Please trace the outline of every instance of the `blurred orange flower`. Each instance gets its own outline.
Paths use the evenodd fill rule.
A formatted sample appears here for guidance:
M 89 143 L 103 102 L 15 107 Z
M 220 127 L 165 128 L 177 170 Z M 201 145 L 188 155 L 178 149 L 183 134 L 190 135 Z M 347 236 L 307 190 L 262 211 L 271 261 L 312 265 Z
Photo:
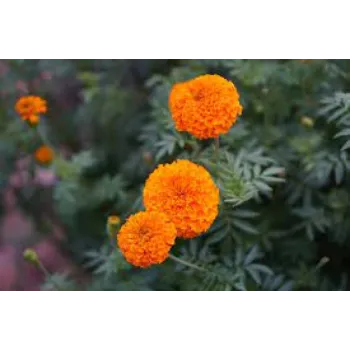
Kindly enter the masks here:
M 131 216 L 121 228 L 117 237 L 118 246 L 127 261 L 135 266 L 145 268 L 155 264 L 161 264 L 168 256 L 171 248 L 175 242 L 176 234 L 176 229 L 173 223 L 169 220 L 165 214 L 154 212 L 140 212 Z
M 24 96 L 18 99 L 15 105 L 15 109 L 18 114 L 21 115 L 22 119 L 27 120 L 30 116 L 35 115 L 43 114 L 47 112 L 47 104 L 46 100 L 42 99 L 43 98 L 36 96 L 31 95 L 27 96 Z
M 218 214 L 219 196 L 219 189 L 215 184 L 208 171 L 203 167 L 187 160 L 178 160 L 170 164 L 161 165 L 150 175 L 146 182 L 144 190 L 144 204 L 147 210 L 152 211 L 164 212 L 175 225 L 177 230 L 177 236 L 184 238 L 193 238 L 208 230 L 214 221 Z
M 239 95 L 233 83 L 218 75 L 203 75 L 188 81 L 175 84 L 172 89 L 169 96 L 169 106 L 177 131 L 186 131 L 200 139 L 217 138 L 219 135 L 227 133 L 231 127 L 236 121 L 237 117 L 241 114 L 243 109 L 239 101 Z
M 54 151 L 49 147 L 45 145 L 42 146 L 36 150 L 34 156 L 38 163 L 45 165 L 50 164 L 54 157 Z

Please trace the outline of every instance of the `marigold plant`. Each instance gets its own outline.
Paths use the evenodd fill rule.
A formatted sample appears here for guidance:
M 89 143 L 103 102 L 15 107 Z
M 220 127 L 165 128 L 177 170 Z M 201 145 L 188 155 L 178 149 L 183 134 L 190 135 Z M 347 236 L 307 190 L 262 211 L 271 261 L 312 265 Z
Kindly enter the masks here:
M 246 60 L 0 60 L 0 242 L 0 290 L 173 291 L 219 291 L 350 290 L 349 258 L 350 254 L 350 103 L 350 60 L 300 60 L 296 59 Z M 46 165 L 35 158 L 35 149 L 43 145 L 53 147 L 54 159 Z M 203 166 L 211 175 L 199 176 L 198 166 L 175 159 L 188 159 Z M 43 112 L 33 94 L 47 99 L 47 113 Z M 20 219 L 28 228 L 23 236 L 15 227 Z M 144 210 L 133 219 L 126 224 L 125 218 Z M 26 214 L 12 221 L 14 212 Z M 168 223 L 160 224 L 162 215 L 167 217 Z M 22 265 L 18 259 L 21 251 L 25 260 Z M 217 191 L 215 183 L 220 190 L 220 206 Z
M 163 211 L 172 221 L 176 226 L 178 236 L 184 238 L 193 238 L 208 230 L 217 216 L 218 212 L 219 198 L 219 189 L 215 184 L 208 171 L 203 167 L 187 160 L 178 160 L 170 164 L 161 165 L 150 175 L 146 182 L 144 190 L 144 204 L 147 210 L 153 211 Z
M 175 242 L 176 234 L 176 229 L 174 225 L 165 214 L 156 212 L 140 212 L 131 216 L 121 228 L 117 237 L 118 246 L 127 261 L 135 266 L 145 268 L 155 264 L 159 264 L 166 260 L 169 254 L 171 248 Z
M 36 96 L 31 95 L 27 96 L 24 96 L 18 99 L 15 105 L 15 109 L 17 113 L 21 116 L 23 120 L 27 120 L 34 115 L 36 115 L 43 114 L 47 112 L 47 104 L 46 100 L 42 99 L 43 98 Z
M 43 145 L 36 150 L 34 156 L 38 163 L 45 165 L 50 164 L 54 157 L 54 151 L 49 147 L 45 145 Z
M 170 92 L 169 101 L 169 105 L 172 117 L 175 123 L 177 131 L 186 131 L 200 139 L 217 138 L 219 135 L 227 133 L 243 110 L 239 100 L 239 95 L 235 86 L 233 83 L 218 75 L 203 75 L 189 81 L 175 84 Z

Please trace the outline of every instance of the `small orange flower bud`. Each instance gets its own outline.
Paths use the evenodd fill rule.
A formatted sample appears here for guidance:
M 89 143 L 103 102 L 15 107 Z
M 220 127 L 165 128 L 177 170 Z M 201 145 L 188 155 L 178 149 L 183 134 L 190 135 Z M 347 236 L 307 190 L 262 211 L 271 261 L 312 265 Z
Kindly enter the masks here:
M 39 115 L 32 115 L 28 117 L 27 121 L 30 126 L 34 126 L 38 125 L 38 124 L 40 120 L 40 119 Z
M 118 216 L 114 215 L 112 215 L 108 217 L 107 222 L 107 233 L 111 239 L 113 238 L 117 231 L 121 222 L 121 220 Z
M 113 216 L 109 216 L 108 219 L 108 225 L 111 225 L 116 226 L 114 225 L 119 225 L 119 224 L 121 221 L 119 217 L 115 215 L 111 215 Z

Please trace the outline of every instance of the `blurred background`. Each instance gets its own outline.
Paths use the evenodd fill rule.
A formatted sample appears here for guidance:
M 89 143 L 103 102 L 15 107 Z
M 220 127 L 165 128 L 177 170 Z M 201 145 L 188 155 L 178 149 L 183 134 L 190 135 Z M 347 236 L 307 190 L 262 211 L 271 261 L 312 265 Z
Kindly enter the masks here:
M 129 166 L 129 158 L 135 158 L 134 152 L 139 146 L 140 129 L 147 118 L 149 108 L 145 83 L 154 73 L 168 71 L 177 62 L 144 60 L 137 61 L 97 60 L 0 60 L 0 136 L 0 189 L 1 193 L 0 230 L 0 290 L 38 290 L 44 281 L 42 272 L 24 261 L 22 255 L 25 248 L 32 247 L 37 252 L 45 266 L 52 272 L 64 272 L 79 278 L 84 278 L 85 271 L 80 266 L 84 250 L 103 242 L 105 221 L 110 212 L 119 214 L 122 204 L 115 200 L 124 184 L 118 173 L 121 169 Z M 72 181 L 66 183 L 61 189 L 57 188 L 57 171 L 33 164 L 33 153 L 41 143 L 34 132 L 15 114 L 14 105 L 17 99 L 28 94 L 37 95 L 47 99 L 49 108 L 46 120 L 42 120 L 53 143 L 66 159 L 76 156 L 75 167 L 88 166 L 94 162 L 92 153 L 98 154 L 98 164 L 86 174 L 86 181 L 102 180 L 94 194 L 88 184 L 80 185 Z M 130 168 L 131 177 L 137 179 L 137 175 Z M 81 240 L 73 238 L 81 234 Z M 109 191 L 114 182 L 116 187 Z M 139 160 L 133 159 L 133 164 Z
M 66 290 L 348 290 L 350 265 L 350 216 L 349 169 L 350 127 L 349 60 L 327 60 L 295 59 L 291 60 L 0 60 L 0 290 L 29 290 L 54 289 L 57 285 Z M 181 269 L 171 262 L 146 270 L 132 269 L 119 255 L 111 256 L 106 243 L 106 220 L 109 215 L 117 215 L 123 219 L 142 208 L 141 192 L 144 181 L 157 164 L 188 156 L 200 143 L 199 162 L 206 163 L 210 142 L 199 143 L 188 135 L 176 133 L 168 109 L 168 95 L 172 84 L 208 73 L 219 74 L 234 82 L 241 96 L 243 115 L 229 133 L 222 138 L 223 149 L 236 160 L 239 154 L 241 171 L 229 169 L 223 193 L 236 204 L 219 217 L 215 225 L 206 235 L 190 242 L 180 242 L 176 249 L 178 254 L 189 261 L 212 267 L 214 276 L 207 279 L 193 272 Z M 41 144 L 36 131 L 21 120 L 14 108 L 17 99 L 28 94 L 39 95 L 48 101 L 48 112 L 40 120 L 40 129 L 59 153 L 52 166 L 41 166 L 32 155 Z M 33 248 L 50 275 L 45 277 L 42 271 L 23 259 L 23 250 Z

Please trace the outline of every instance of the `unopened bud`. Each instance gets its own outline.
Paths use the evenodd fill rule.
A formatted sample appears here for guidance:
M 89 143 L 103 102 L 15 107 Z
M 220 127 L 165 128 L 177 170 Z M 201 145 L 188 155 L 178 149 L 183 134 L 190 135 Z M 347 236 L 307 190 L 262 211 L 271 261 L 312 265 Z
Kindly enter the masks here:
M 120 225 L 121 221 L 120 217 L 119 217 L 115 215 L 111 215 L 113 216 L 109 216 L 107 220 L 107 232 L 109 237 L 112 238 L 114 237 Z
M 312 118 L 305 116 L 304 115 L 301 119 L 301 124 L 306 127 L 312 128 L 314 125 L 314 120 Z
M 146 164 L 151 165 L 152 165 L 153 160 L 152 158 L 152 154 L 149 152 L 147 151 L 143 153 L 143 159 Z
M 33 249 L 29 249 L 29 248 L 25 250 L 23 254 L 23 258 L 30 263 L 36 266 L 40 265 L 39 264 L 39 259 L 37 254 Z

